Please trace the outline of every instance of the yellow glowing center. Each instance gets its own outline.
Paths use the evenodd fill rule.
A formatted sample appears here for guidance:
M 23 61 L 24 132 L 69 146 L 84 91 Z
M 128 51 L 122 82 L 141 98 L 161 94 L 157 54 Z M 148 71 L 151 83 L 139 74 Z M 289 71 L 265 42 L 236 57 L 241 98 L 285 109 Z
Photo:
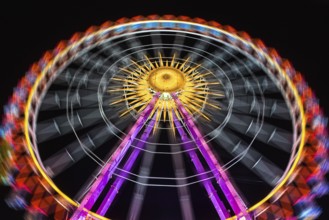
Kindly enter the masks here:
M 174 92 L 179 90 L 183 88 L 185 84 L 185 78 L 183 73 L 177 69 L 169 67 L 161 67 L 154 70 L 154 71 L 149 74 L 148 82 L 151 88 L 158 92 Z

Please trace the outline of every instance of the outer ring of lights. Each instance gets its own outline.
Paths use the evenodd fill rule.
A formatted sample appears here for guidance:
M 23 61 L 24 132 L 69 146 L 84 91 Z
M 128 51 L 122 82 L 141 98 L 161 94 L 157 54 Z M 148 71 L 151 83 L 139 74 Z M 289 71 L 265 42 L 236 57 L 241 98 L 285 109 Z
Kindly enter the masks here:
M 211 30 L 223 33 L 232 38 L 232 42 L 237 39 L 245 44 L 249 46 L 260 54 L 282 74 L 287 82 L 295 97 L 299 108 L 302 123 L 301 126 L 301 138 L 295 160 L 290 169 L 282 180 L 268 195 L 248 209 L 248 211 L 254 211 L 278 192 L 281 188 L 288 180 L 293 173 L 301 158 L 305 142 L 306 124 L 306 120 L 302 100 L 296 87 L 286 72 L 286 70 L 276 61 L 281 59 L 278 55 L 271 57 L 267 52 L 267 48 L 256 46 L 251 40 L 248 35 L 243 36 L 238 36 L 236 32 L 233 28 L 229 27 L 225 29 L 221 29 L 215 26 L 210 26 L 206 24 L 201 24 L 197 22 L 205 22 L 200 19 L 192 19 L 184 17 L 187 20 L 177 20 L 180 18 L 171 17 L 167 21 L 165 16 L 161 19 L 158 17 L 152 20 L 152 15 L 149 20 L 143 21 L 137 21 L 125 19 L 121 19 L 113 26 L 102 28 L 95 32 L 93 29 L 88 29 L 87 33 L 81 38 L 76 40 L 58 53 L 53 59 L 49 60 L 43 67 L 32 87 L 29 93 L 27 102 L 25 106 L 24 117 L 24 134 L 28 149 L 34 163 L 38 171 L 42 176 L 54 190 L 68 202 L 74 206 L 78 206 L 77 202 L 73 200 L 60 190 L 53 182 L 40 165 L 34 152 L 29 133 L 29 114 L 34 94 L 35 94 L 40 83 L 44 76 L 52 67 L 52 66 L 68 53 L 71 49 L 96 36 L 99 36 L 103 33 L 112 30 L 121 28 L 125 26 L 131 26 L 140 24 L 156 22 L 162 24 L 169 24 L 173 22 L 178 23 L 185 23 L 183 24 L 198 26 L 203 29 L 205 28 Z M 86 210 L 91 215 L 100 219 L 108 219 L 93 212 Z M 228 219 L 235 219 L 235 216 L 234 216 Z

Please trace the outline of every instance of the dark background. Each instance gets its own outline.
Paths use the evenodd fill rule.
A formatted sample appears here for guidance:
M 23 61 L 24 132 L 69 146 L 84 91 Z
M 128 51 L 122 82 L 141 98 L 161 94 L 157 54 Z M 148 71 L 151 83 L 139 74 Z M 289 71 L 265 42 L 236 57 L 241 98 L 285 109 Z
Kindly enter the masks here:
M 247 31 L 252 37 L 262 39 L 267 46 L 276 48 L 281 56 L 289 59 L 297 70 L 303 73 L 304 77 L 319 99 L 326 115 L 329 115 L 329 91 L 328 78 L 329 72 L 327 68 L 329 61 L 329 0 L 304 1 L 294 4 L 275 1 L 264 1 L 260 3 L 248 1 L 244 3 L 232 0 L 230 4 L 219 1 L 198 1 L 194 3 L 190 1 L 168 1 L 161 3 L 154 1 L 135 1 L 131 3 L 119 0 L 106 5 L 93 2 L 83 3 L 73 6 L 55 4 L 51 2 L 45 2 L 43 6 L 35 4 L 1 7 L 0 20 L 0 39 L 1 85 L 0 106 L 2 107 L 7 101 L 18 81 L 28 69 L 32 63 L 38 60 L 46 50 L 53 49 L 60 40 L 69 39 L 74 32 L 82 32 L 92 25 L 99 25 L 108 20 L 113 21 L 122 17 L 132 17 L 138 15 L 161 14 L 186 15 L 192 17 L 199 17 L 209 20 L 214 20 L 224 25 L 230 25 L 239 30 Z M 6 219 L 22 219 L 22 213 L 7 209 L 3 199 L 10 189 L 6 187 L 0 187 L 0 219 L 6 215 Z M 326 197 L 318 201 L 324 212 L 320 219 L 329 219 L 329 199 Z M 1 107 L 1 116 L 3 111 Z

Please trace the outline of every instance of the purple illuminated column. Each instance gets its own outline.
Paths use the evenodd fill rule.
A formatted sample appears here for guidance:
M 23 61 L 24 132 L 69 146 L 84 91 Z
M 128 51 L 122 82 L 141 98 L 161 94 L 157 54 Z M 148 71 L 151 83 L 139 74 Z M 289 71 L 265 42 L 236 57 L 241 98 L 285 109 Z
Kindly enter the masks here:
M 195 125 L 192 119 L 192 115 L 189 115 L 176 95 L 172 93 L 172 95 L 179 110 L 182 113 L 183 119 L 191 133 L 191 135 L 193 138 L 201 153 L 205 159 L 208 165 L 211 169 L 219 185 L 228 201 L 234 212 L 238 217 L 243 217 L 247 220 L 251 219 L 250 215 L 247 212 L 246 206 L 241 198 L 236 191 L 232 184 L 229 180 L 225 172 L 221 167 L 218 162 L 216 158 L 210 149 L 200 132 Z
M 87 215 L 87 210 L 90 210 L 107 184 L 117 166 L 129 148 L 132 142 L 141 129 L 148 118 L 153 109 L 156 102 L 160 94 L 156 94 L 142 113 L 136 122 L 127 135 L 106 163 L 102 169 L 99 175 L 96 180 L 92 185 L 90 189 L 83 199 L 79 206 L 72 216 L 70 220 L 78 220 L 82 217 Z
M 143 147 L 144 147 L 145 143 L 151 132 L 155 123 L 155 117 L 153 117 L 148 125 L 145 129 L 139 141 L 133 151 L 124 165 L 123 170 L 129 172 L 131 172 L 130 171 L 140 152 Z M 123 183 L 125 179 L 121 177 L 118 177 L 112 185 L 106 196 L 102 202 L 100 206 L 97 211 L 97 214 L 104 216 L 111 205 L 114 199 Z M 124 175 L 123 173 L 123 177 L 127 177 L 127 173 L 125 173 Z
M 207 180 L 205 175 L 201 175 L 201 177 L 202 183 L 207 192 L 209 197 L 213 204 L 220 218 L 221 219 L 225 219 L 229 217 L 230 216 L 227 210 L 222 202 L 219 197 L 214 187 L 209 179 L 208 178 Z M 188 154 L 198 173 L 203 173 L 206 171 L 205 170 L 195 151 L 189 149 L 192 149 L 192 147 L 189 139 L 181 124 L 177 119 L 173 113 L 174 118 L 174 122 L 177 130 L 180 135 L 181 139 L 184 144 L 184 148 L 186 149 Z

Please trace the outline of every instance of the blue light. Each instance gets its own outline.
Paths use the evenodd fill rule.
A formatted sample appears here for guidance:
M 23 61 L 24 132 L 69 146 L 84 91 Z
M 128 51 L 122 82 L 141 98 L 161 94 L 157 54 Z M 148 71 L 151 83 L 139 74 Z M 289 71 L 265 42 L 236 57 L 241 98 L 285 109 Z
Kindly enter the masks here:
M 14 90 L 15 95 L 21 99 L 19 100 L 25 100 L 27 95 L 27 92 L 25 88 L 21 87 L 16 87 Z M 33 80 L 30 80 L 28 77 L 28 80 L 32 83 L 34 82 L 34 78 Z
M 36 79 L 36 78 L 35 74 L 34 74 L 30 72 L 26 75 L 28 81 L 32 84 L 34 84 L 34 83 Z
M 193 25 L 192 28 L 193 29 L 196 31 L 204 33 L 202 32 L 205 32 L 206 28 L 202 26 L 197 25 Z
M 329 163 L 328 159 L 324 160 L 320 163 L 321 170 L 326 173 L 329 171 Z
M 318 207 L 313 205 L 313 206 L 308 207 L 305 209 L 298 215 L 299 219 L 305 220 L 304 219 L 316 218 L 320 216 L 322 212 L 321 208 Z
M 238 40 L 236 38 L 231 36 L 232 35 L 227 35 L 228 40 L 233 43 L 234 43 Z
M 157 27 L 157 23 L 155 22 L 148 22 L 145 27 L 148 28 L 153 29 L 151 28 L 156 28 Z
M 176 25 L 172 22 L 162 22 L 161 25 L 162 27 L 167 28 L 174 28 L 175 26 Z
M 22 209 L 24 209 L 27 205 L 25 200 L 19 193 L 15 192 L 10 195 L 10 197 L 5 200 L 8 206 L 12 208 L 17 210 Z
M 131 29 L 132 30 L 136 30 L 141 28 L 144 26 L 141 24 L 134 24 L 130 27 Z
M 5 132 L 3 128 L 1 126 L 0 129 L 0 134 L 1 138 L 5 138 Z
M 191 26 L 190 24 L 180 23 L 178 25 L 179 28 L 187 30 L 190 30 Z
M 126 30 L 128 28 L 126 26 L 122 26 L 120 27 L 119 27 L 115 29 L 114 28 L 114 33 L 120 33 Z
M 325 182 L 322 181 L 318 183 L 313 187 L 312 192 L 318 196 L 319 197 L 321 197 L 327 194 L 328 194 L 329 190 L 329 185 Z
M 216 30 L 212 29 L 210 30 L 210 34 L 211 34 L 217 37 L 221 37 L 222 35 L 222 33 Z

